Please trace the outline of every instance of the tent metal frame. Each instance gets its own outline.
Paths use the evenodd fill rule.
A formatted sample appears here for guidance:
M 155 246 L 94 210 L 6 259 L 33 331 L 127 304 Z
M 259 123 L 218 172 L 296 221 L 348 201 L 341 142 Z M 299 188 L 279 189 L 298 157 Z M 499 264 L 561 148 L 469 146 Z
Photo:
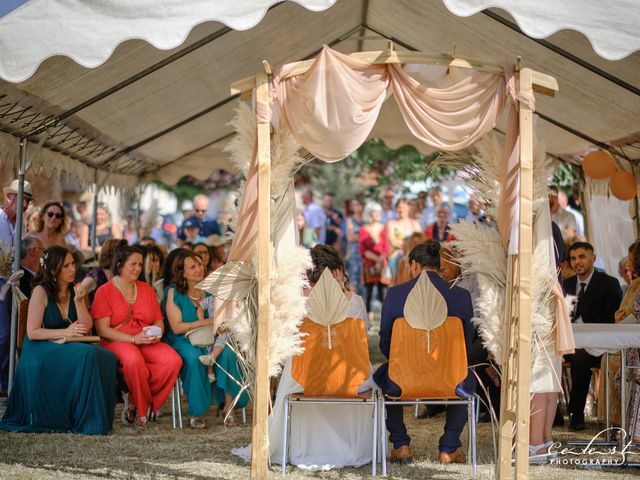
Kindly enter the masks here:
M 516 445 L 515 478 L 526 479 L 528 475 L 531 357 L 531 323 L 532 303 L 531 280 L 533 244 L 533 111 L 525 105 L 519 105 L 520 133 L 519 171 L 520 185 L 519 194 L 518 253 L 508 256 L 508 280 L 505 294 L 506 306 L 505 350 L 502 367 L 499 458 L 496 467 L 497 479 L 512 478 L 511 455 L 514 432 Z M 260 480 L 268 478 L 269 447 L 268 426 L 269 382 L 268 361 L 272 244 L 270 236 L 271 213 L 270 208 L 270 124 L 262 123 L 257 116 L 258 207 L 258 329 L 256 347 L 256 380 L 252 440 L 251 478 Z M 372 63 L 431 63 L 446 64 L 446 58 L 455 66 L 502 72 L 502 67 L 482 62 L 414 52 L 395 52 L 391 43 L 386 51 L 360 52 L 350 55 Z M 537 92 L 552 96 L 558 89 L 555 78 L 528 68 L 522 68 L 518 57 L 517 67 L 519 88 L 522 92 Z M 271 69 L 267 61 L 262 61 L 266 71 L 233 83 L 230 91 L 247 99 L 250 93 L 260 102 L 268 102 L 268 85 Z M 304 74 L 314 61 L 308 61 L 301 64 L 290 76 Z

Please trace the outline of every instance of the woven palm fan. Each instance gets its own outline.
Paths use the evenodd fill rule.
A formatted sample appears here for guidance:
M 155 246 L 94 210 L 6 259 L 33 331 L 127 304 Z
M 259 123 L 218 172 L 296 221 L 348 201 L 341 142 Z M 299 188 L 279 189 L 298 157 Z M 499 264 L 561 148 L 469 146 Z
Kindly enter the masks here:
M 230 261 L 213 272 L 206 278 L 197 284 L 196 288 L 208 291 L 222 300 L 239 302 L 244 300 L 250 295 L 256 284 L 255 272 L 253 266 L 247 263 L 240 261 Z
M 329 268 L 325 268 L 319 280 L 312 289 L 307 300 L 307 316 L 314 322 L 327 327 L 328 348 L 332 350 L 331 329 L 331 325 L 337 324 L 343 321 L 347 318 L 349 311 L 349 302 L 339 284 L 333 276 Z
M 426 330 L 427 334 L 427 350 L 430 354 L 430 332 L 442 325 L 447 320 L 448 310 L 445 299 L 435 286 L 431 282 L 427 273 L 423 271 L 418 280 L 410 292 L 407 298 L 404 309 L 404 316 L 411 327 L 422 330 Z

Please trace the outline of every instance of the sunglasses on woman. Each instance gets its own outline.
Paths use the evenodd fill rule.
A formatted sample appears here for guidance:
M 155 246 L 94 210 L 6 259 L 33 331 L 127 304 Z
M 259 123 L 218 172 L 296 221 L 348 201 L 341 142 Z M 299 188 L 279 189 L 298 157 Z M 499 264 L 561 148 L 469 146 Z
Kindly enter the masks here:
M 51 218 L 55 216 L 58 219 L 62 219 L 64 214 L 55 212 L 49 211 L 47 211 L 46 213 L 49 218 Z

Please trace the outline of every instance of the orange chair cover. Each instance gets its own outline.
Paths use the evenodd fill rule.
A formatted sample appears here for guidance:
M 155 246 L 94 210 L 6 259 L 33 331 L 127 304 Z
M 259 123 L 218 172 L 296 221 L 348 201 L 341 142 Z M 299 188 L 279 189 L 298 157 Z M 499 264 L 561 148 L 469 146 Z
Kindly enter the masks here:
M 370 375 L 370 365 L 367 338 L 363 320 L 355 318 L 348 318 L 341 322 L 331 326 L 332 348 L 328 349 L 327 334 L 327 327 L 316 323 L 305 317 L 300 331 L 308 335 L 304 337 L 304 345 L 305 350 L 302 355 L 292 357 L 292 376 L 303 388 L 305 397 L 330 397 L 353 398 L 357 397 L 358 389 L 367 379 Z
M 463 327 L 460 319 L 456 317 L 448 317 L 444 324 L 430 332 L 429 347 L 428 352 L 427 331 L 411 327 L 405 318 L 396 319 L 393 326 L 389 364 L 389 378 L 401 388 L 402 394 L 400 398 L 406 399 L 425 398 L 456 398 L 455 388 L 467 377 L 467 360 Z

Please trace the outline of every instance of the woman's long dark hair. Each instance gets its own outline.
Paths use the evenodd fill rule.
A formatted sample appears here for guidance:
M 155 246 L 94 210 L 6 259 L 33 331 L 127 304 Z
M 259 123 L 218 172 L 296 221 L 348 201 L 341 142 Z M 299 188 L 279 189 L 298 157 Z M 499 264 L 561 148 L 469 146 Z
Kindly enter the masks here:
M 52 206 L 58 207 L 61 211 L 62 216 L 60 220 L 60 224 L 55 230 L 56 233 L 62 233 L 67 227 L 67 217 L 66 212 L 64 207 L 61 202 L 55 201 L 49 201 L 42 207 L 40 211 L 36 220 L 36 224 L 37 232 L 41 232 L 44 230 L 45 222 L 45 217 L 47 214 L 47 210 Z
M 36 276 L 33 281 L 34 286 L 41 285 L 48 295 L 52 296 L 56 301 L 60 300 L 61 289 L 60 288 L 59 277 L 67 255 L 71 253 L 67 248 L 59 246 L 50 246 L 44 253 L 40 261 L 40 267 Z
M 323 271 L 328 267 L 331 272 L 338 270 L 342 272 L 346 280 L 344 287 L 348 289 L 349 281 L 345 266 L 336 249 L 330 246 L 322 244 L 319 244 L 310 249 L 310 253 L 314 268 L 306 271 L 307 277 L 310 284 L 314 285 L 318 282 Z
M 155 280 L 157 280 L 161 277 L 163 273 L 164 261 L 164 254 L 162 250 L 156 245 L 150 245 L 144 248 L 140 247 L 144 252 L 143 263 L 143 268 L 140 280 L 151 284 L 153 280 L 150 275 L 150 264 L 153 256 L 159 259 L 160 269 L 158 276 Z
M 176 248 L 168 254 L 163 266 L 162 275 L 163 279 L 164 287 L 168 287 L 170 285 L 174 283 L 173 270 L 174 264 L 179 254 L 186 250 L 183 248 Z
M 188 290 L 188 283 L 184 276 L 184 267 L 186 259 L 191 258 L 194 262 L 202 264 L 202 257 L 194 252 L 189 250 L 182 250 L 176 258 L 174 262 L 173 261 L 172 275 L 176 288 L 179 293 L 186 294 Z

